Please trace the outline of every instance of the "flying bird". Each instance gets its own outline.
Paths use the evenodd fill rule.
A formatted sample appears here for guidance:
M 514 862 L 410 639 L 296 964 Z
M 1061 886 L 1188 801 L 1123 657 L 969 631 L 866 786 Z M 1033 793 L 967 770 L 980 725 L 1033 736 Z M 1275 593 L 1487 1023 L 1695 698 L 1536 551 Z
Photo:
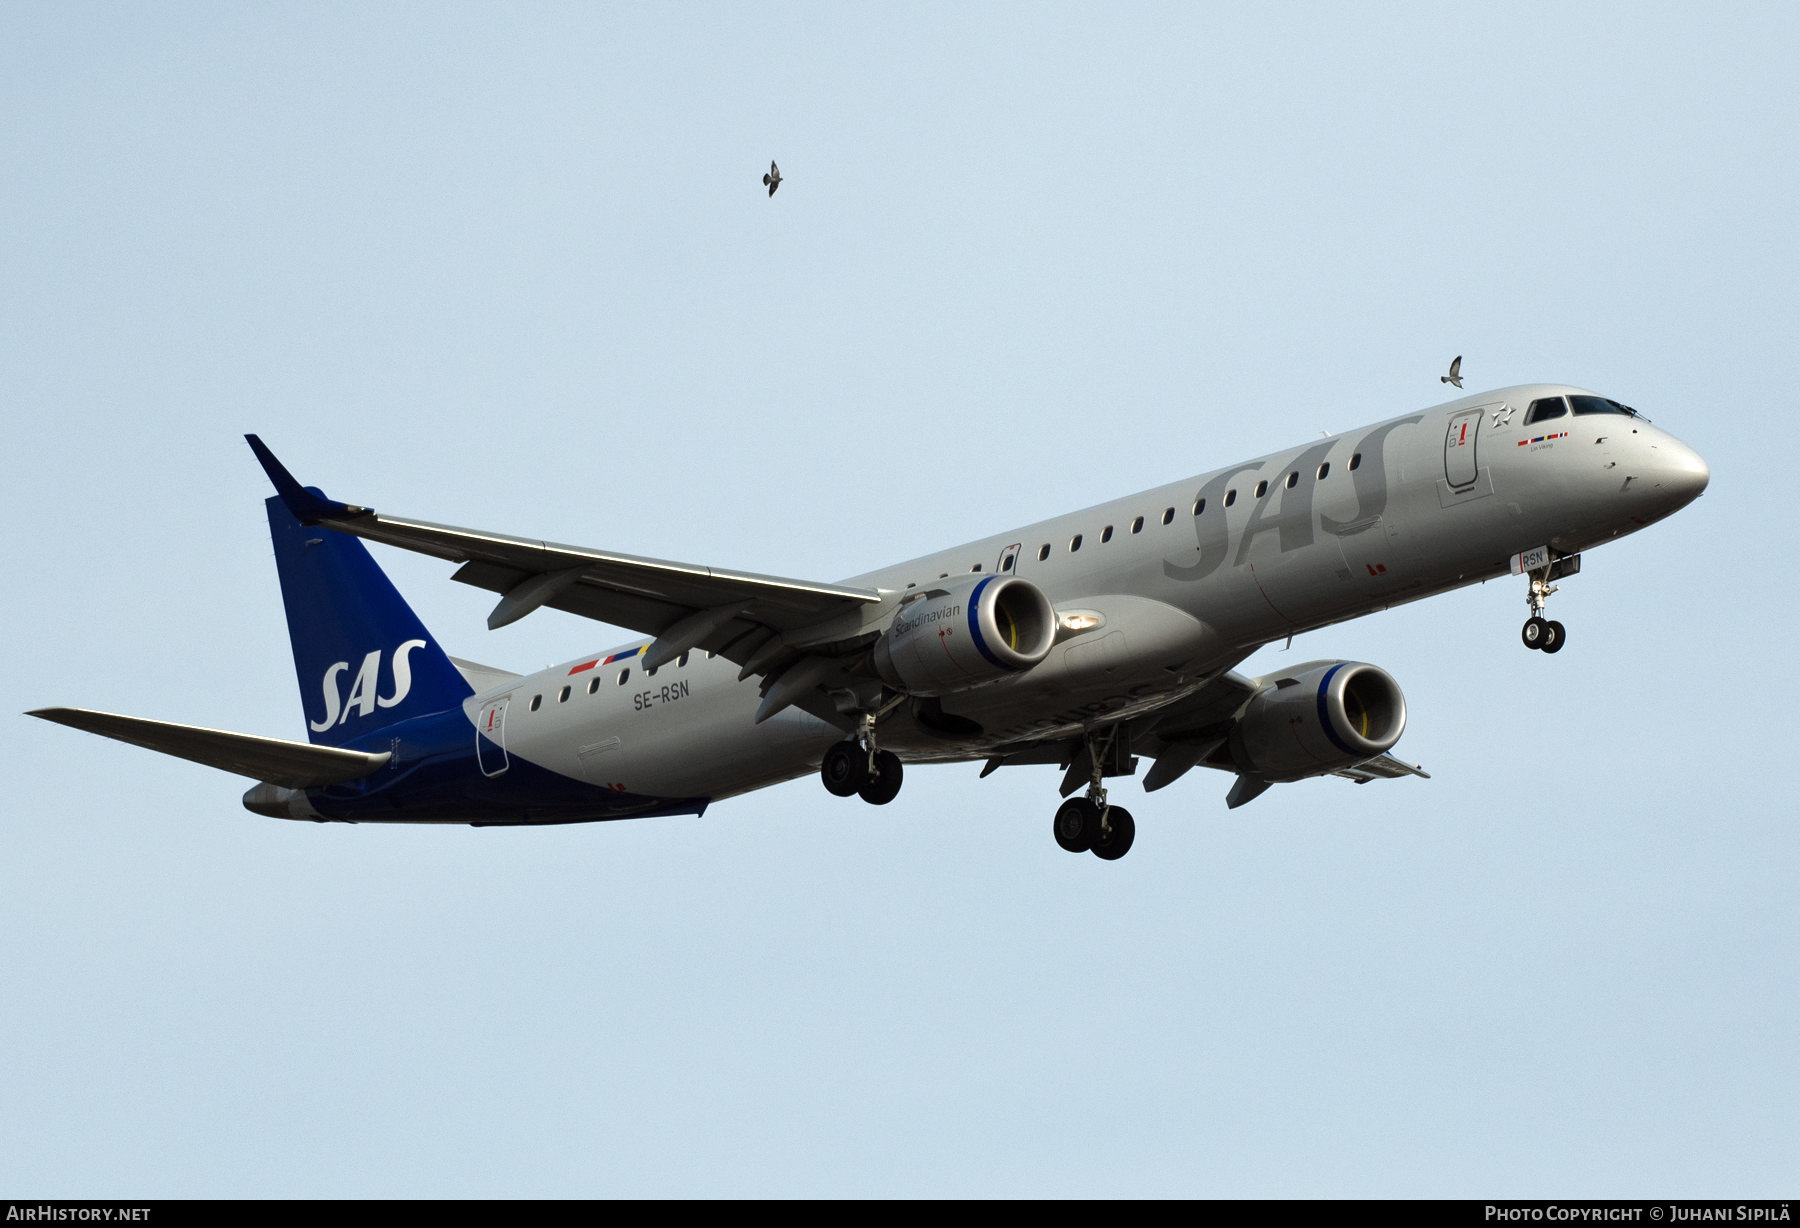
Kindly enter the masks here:
M 1440 383 L 1448 383 L 1459 389 L 1463 387 L 1460 372 L 1460 365 L 1463 357 L 1458 355 L 1450 365 L 1448 374 L 1440 377 Z
M 772 159 L 769 171 L 762 177 L 762 181 L 768 188 L 768 194 L 771 198 L 782 181 L 782 176 L 776 163 Z

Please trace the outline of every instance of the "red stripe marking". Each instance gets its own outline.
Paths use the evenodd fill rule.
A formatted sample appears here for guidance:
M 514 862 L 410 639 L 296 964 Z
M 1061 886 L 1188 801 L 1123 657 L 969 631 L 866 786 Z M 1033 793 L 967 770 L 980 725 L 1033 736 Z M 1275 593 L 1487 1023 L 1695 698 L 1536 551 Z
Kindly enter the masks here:
M 569 672 L 569 676 L 592 669 L 598 664 L 598 660 L 589 660 L 591 661 L 573 667 Z

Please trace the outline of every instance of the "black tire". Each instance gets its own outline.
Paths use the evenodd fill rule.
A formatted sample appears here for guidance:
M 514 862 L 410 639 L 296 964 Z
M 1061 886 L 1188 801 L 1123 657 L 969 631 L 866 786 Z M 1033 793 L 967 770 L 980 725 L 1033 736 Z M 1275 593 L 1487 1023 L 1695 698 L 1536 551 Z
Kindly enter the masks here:
M 1129 811 L 1119 807 L 1110 807 L 1106 817 L 1106 823 L 1111 832 L 1098 831 L 1090 849 L 1094 855 L 1104 860 L 1116 860 L 1123 857 L 1130 849 L 1135 837 L 1135 822 Z
M 857 794 L 868 782 L 867 751 L 854 741 L 842 741 L 834 745 L 826 752 L 821 767 L 821 778 L 827 790 L 836 796 L 847 797 Z
M 1533 616 L 1526 621 L 1521 630 L 1521 640 L 1528 649 L 1542 649 L 1549 625 L 1542 617 Z
M 1558 621 L 1549 621 L 1546 625 L 1546 634 L 1541 647 L 1542 652 L 1553 654 L 1561 650 L 1566 642 L 1566 632 L 1564 626 Z
M 1099 809 L 1087 798 L 1077 797 L 1065 801 L 1057 811 L 1053 823 L 1053 833 L 1058 845 L 1066 851 L 1076 853 L 1088 851 L 1099 828 Z
M 898 757 L 890 752 L 878 751 L 875 758 L 876 776 L 863 785 L 859 792 L 864 801 L 874 805 L 884 805 L 895 799 L 901 788 L 903 776 L 903 767 Z

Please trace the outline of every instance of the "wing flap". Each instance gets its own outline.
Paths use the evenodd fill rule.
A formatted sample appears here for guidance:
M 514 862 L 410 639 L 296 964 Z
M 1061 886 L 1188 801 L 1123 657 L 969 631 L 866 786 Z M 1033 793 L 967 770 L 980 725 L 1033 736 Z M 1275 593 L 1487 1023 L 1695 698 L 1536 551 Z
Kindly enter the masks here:
M 31 710 L 28 715 L 208 766 L 294 789 L 314 788 L 359 779 L 379 769 L 391 759 L 391 752 L 368 753 L 68 707 Z

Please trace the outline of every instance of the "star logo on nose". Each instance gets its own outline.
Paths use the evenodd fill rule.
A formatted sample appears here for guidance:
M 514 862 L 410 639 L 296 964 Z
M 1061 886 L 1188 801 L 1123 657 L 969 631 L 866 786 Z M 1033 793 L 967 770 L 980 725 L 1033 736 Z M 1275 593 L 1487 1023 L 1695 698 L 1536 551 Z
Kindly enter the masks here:
M 1514 408 L 1508 405 L 1504 405 L 1495 409 L 1492 414 L 1492 427 L 1498 428 L 1509 424 Z

